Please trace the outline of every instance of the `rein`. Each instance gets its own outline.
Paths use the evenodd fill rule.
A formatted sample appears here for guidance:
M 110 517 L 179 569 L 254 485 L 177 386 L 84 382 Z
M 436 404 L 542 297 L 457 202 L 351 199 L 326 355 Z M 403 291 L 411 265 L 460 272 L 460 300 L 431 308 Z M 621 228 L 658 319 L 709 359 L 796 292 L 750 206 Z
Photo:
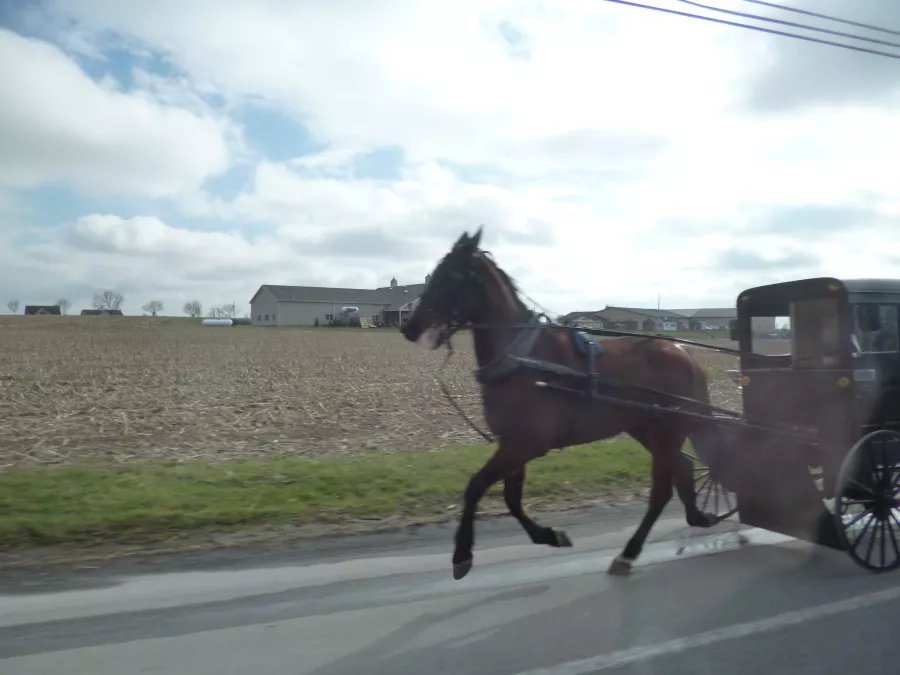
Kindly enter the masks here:
M 443 374 L 448 366 L 451 359 L 455 352 L 452 343 L 452 337 L 462 326 L 457 324 L 444 333 L 444 342 L 447 348 L 447 355 L 438 373 L 437 379 L 443 393 L 454 408 L 467 424 L 487 442 L 492 443 L 496 442 L 495 437 L 477 426 L 470 416 L 463 411 L 450 392 L 444 379 Z M 506 328 L 517 329 L 538 329 L 556 326 L 547 314 L 541 313 L 532 315 L 532 321 L 528 323 L 507 325 Z M 511 350 L 521 341 L 518 336 L 509 346 L 490 363 L 478 370 L 488 371 L 508 357 Z M 485 330 L 493 327 L 487 324 L 470 324 L 464 327 L 474 330 Z M 540 323 L 542 317 L 546 319 L 548 323 Z
M 475 431 L 488 443 L 494 443 L 496 439 L 492 435 L 487 432 L 482 431 L 457 403 L 449 391 L 443 376 L 443 374 L 449 363 L 454 353 L 450 336 L 445 341 L 447 348 L 447 355 L 444 362 L 438 372 L 437 378 L 440 386 L 445 396 L 458 413 L 468 424 L 471 428 Z

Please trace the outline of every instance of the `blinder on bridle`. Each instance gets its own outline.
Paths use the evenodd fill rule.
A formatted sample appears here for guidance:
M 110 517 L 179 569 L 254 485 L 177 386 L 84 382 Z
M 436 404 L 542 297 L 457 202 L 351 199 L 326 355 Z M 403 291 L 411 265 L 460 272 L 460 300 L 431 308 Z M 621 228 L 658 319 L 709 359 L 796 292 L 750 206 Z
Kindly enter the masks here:
M 474 267 L 474 255 L 478 248 L 482 232 L 481 227 L 472 237 L 465 232 L 437 268 L 430 283 L 431 288 L 427 290 L 422 299 L 423 309 L 428 324 L 435 325 L 440 321 L 438 346 L 447 343 L 454 334 L 464 327 L 466 317 L 471 317 L 477 303 L 481 297 L 484 280 Z M 430 297 L 429 290 L 440 294 L 434 298 Z

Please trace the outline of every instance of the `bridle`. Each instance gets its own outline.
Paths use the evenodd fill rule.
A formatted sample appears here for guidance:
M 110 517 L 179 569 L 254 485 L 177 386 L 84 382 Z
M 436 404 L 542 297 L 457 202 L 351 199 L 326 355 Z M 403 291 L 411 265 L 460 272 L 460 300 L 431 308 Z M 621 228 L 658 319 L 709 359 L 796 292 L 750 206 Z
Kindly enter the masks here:
M 438 334 L 439 338 L 438 345 L 446 344 L 452 353 L 451 338 L 460 330 L 466 327 L 466 323 L 463 317 L 470 315 L 472 307 L 471 303 L 477 298 L 480 297 L 485 285 L 485 279 L 473 267 L 471 259 L 463 271 L 457 270 L 448 273 L 448 283 L 450 287 L 447 292 L 454 297 L 451 309 L 446 315 L 446 322 L 440 326 Z M 429 307 L 425 308 L 426 316 L 435 314 L 434 310 Z M 474 324 L 469 325 L 474 328 Z

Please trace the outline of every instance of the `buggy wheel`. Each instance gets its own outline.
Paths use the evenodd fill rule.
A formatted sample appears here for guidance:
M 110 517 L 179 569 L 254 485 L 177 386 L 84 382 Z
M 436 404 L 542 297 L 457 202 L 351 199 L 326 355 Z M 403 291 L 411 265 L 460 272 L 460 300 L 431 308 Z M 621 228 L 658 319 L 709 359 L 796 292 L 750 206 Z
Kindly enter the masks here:
M 715 514 L 720 521 L 728 518 L 738 511 L 736 495 L 724 488 L 711 471 L 707 464 L 694 453 L 683 450 L 680 452 L 690 460 L 693 466 L 697 508 L 702 512 L 710 512 Z
M 900 432 L 882 429 L 867 434 L 852 447 L 841 466 L 835 497 L 835 517 L 839 538 L 852 560 L 863 568 L 876 572 L 892 571 L 900 567 Z

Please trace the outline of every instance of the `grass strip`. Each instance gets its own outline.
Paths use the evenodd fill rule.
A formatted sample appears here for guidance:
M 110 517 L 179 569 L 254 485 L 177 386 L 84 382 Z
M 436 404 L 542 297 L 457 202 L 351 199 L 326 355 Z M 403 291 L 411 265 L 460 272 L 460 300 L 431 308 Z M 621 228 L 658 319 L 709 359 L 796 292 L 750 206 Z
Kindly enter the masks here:
M 184 462 L 87 465 L 16 470 L 0 476 L 0 546 L 8 549 L 48 544 L 104 542 L 133 543 L 157 541 L 197 530 L 234 530 L 244 526 L 280 523 L 342 522 L 365 516 L 431 516 L 447 513 L 449 505 L 459 504 L 468 479 L 491 455 L 495 446 L 481 445 L 431 452 L 391 453 L 374 451 L 361 456 L 317 459 L 288 457 L 220 463 Z M 580 446 L 553 453 L 530 463 L 525 496 L 565 500 L 591 497 L 648 483 L 651 456 L 634 441 L 617 439 Z M 490 494 L 502 492 L 498 484 Z

